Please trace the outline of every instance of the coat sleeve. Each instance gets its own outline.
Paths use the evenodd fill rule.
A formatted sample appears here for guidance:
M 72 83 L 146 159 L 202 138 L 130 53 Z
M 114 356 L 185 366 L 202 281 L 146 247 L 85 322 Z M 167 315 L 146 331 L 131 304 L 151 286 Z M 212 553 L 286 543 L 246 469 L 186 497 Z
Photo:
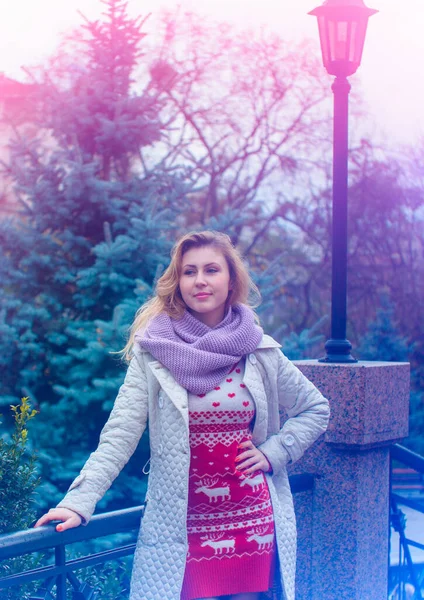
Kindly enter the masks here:
M 71 485 L 66 495 L 57 506 L 70 509 L 78 513 L 83 519 L 83 524 L 87 523 L 93 514 L 96 504 L 103 496 L 134 452 L 146 426 L 148 411 L 148 400 L 147 381 L 142 359 L 134 355 L 129 365 L 124 382 L 120 388 L 111 413 L 101 433 L 97 449 L 91 454 L 80 473 Z
M 273 473 L 277 473 L 289 462 L 296 462 L 327 428 L 330 414 L 328 401 L 297 367 L 278 349 L 277 383 L 279 413 L 285 412 L 288 417 L 283 426 L 278 433 L 271 436 L 258 448 L 264 453 L 271 465 Z

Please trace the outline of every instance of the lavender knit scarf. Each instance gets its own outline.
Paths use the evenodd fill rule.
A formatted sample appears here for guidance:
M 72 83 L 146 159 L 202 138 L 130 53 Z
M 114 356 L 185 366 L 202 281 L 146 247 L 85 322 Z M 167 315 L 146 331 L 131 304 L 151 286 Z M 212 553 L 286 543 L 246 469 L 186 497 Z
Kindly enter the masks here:
M 202 394 L 211 390 L 220 383 L 227 373 L 229 368 L 239 361 L 243 355 L 255 351 L 263 335 L 263 330 L 255 324 L 253 311 L 243 303 L 230 306 L 224 319 L 214 328 L 205 325 L 186 310 L 182 318 L 178 320 L 174 319 L 163 313 L 153 318 L 149 323 L 146 330 L 136 333 L 135 341 L 146 349 L 170 371 L 177 382 L 191 393 Z

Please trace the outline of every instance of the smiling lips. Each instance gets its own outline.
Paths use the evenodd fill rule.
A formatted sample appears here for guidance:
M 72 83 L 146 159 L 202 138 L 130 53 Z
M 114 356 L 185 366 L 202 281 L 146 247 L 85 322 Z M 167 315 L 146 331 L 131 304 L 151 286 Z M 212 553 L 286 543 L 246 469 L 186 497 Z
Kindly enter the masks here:
M 195 295 L 196 298 L 205 298 L 211 295 L 212 294 L 206 293 L 200 293 Z

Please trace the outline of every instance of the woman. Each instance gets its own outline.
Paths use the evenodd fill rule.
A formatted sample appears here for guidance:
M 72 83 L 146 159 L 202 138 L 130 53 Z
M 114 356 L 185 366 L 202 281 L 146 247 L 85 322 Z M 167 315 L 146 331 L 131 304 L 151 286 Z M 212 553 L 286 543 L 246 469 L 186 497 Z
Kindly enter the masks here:
M 286 464 L 295 461 L 326 429 L 329 416 L 328 401 L 281 352 L 279 343 L 263 333 L 248 302 L 249 291 L 258 292 L 228 235 L 207 231 L 184 235 L 173 249 L 171 263 L 157 283 L 157 295 L 138 311 L 125 352 L 130 364 L 111 414 L 101 434 L 99 445 L 70 487 L 64 499 L 37 522 L 36 527 L 54 519 L 62 522 L 55 528 L 59 531 L 88 522 L 96 505 L 135 450 L 148 419 L 151 459 L 146 505 L 135 552 L 130 600 L 183 600 L 206 599 L 257 600 L 273 589 L 280 599 L 294 600 L 296 525 L 286 468 Z M 284 426 L 280 421 L 280 413 L 286 412 Z

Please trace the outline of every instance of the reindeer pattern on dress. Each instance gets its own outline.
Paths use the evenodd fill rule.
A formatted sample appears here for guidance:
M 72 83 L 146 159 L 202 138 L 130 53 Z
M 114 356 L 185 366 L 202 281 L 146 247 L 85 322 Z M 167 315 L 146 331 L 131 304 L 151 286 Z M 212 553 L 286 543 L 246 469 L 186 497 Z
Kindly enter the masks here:
M 251 487 L 253 492 L 258 492 L 265 483 L 265 481 L 263 473 L 262 472 L 255 476 L 253 476 L 247 477 L 241 481 L 240 486 L 241 487 L 247 485 Z
M 203 493 L 209 498 L 209 502 L 213 503 L 214 502 L 216 503 L 220 500 L 230 500 L 230 490 L 229 486 L 223 487 L 212 487 L 219 481 L 219 477 L 212 478 L 206 477 L 202 478 L 200 482 L 196 482 L 195 484 L 197 488 L 195 491 L 196 494 Z
M 201 543 L 201 547 L 209 546 L 214 549 L 214 554 L 221 554 L 225 552 L 230 553 L 235 551 L 235 538 L 222 539 L 225 532 L 220 533 L 216 532 L 214 533 L 210 533 L 207 535 L 199 537 L 201 540 L 205 540 Z
M 257 527 L 247 531 L 247 542 L 256 541 L 259 550 L 272 547 L 274 536 L 274 532 L 268 534 L 269 527 L 267 526 Z

